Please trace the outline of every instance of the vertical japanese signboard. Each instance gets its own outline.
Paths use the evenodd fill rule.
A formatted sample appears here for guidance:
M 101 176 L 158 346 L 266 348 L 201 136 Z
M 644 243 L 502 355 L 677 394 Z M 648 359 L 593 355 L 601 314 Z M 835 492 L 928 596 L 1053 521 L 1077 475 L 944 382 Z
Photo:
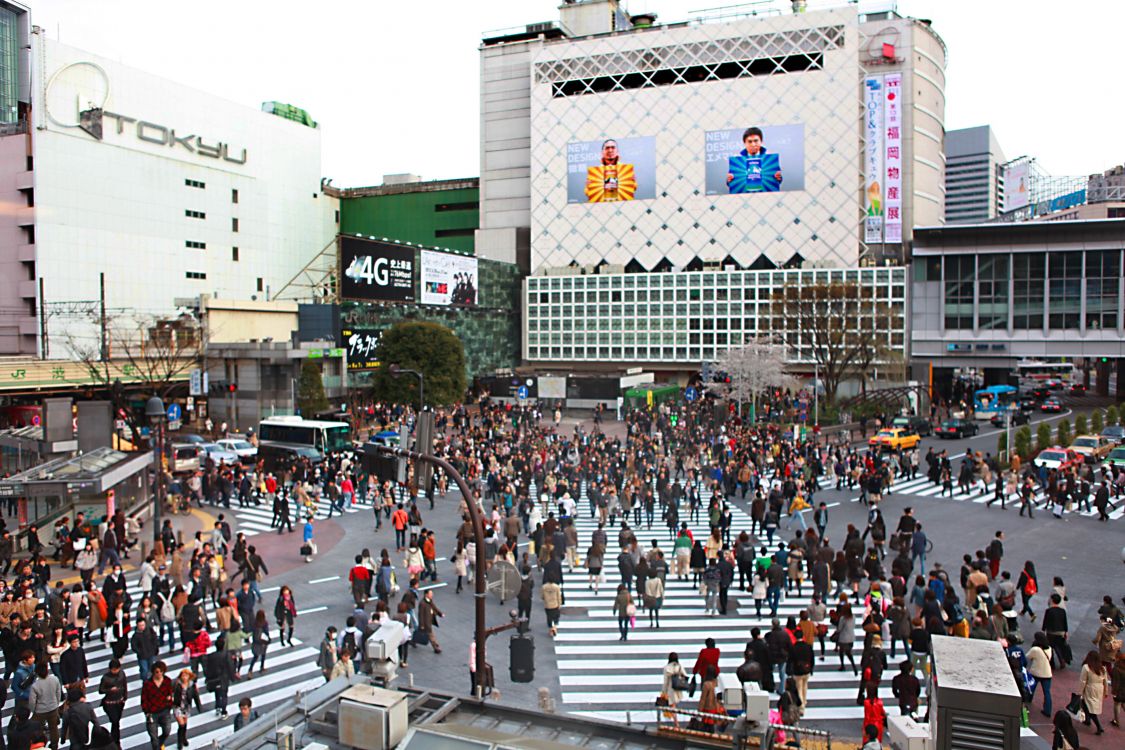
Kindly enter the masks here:
M 883 223 L 884 219 L 882 179 L 883 175 L 884 125 L 883 76 L 872 76 L 865 79 L 865 107 L 864 120 L 865 142 L 865 220 L 864 241 L 869 244 L 883 242 Z
M 902 98 L 901 93 L 902 73 L 894 73 L 884 76 L 885 100 L 885 167 L 886 171 L 885 186 L 885 243 L 898 243 L 902 241 L 902 125 Z

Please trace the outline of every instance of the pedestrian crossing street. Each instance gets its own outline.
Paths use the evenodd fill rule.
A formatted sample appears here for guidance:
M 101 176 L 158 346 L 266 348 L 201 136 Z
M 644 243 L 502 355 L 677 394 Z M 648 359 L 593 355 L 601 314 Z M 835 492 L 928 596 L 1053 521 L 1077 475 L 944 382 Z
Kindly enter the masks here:
M 995 490 L 994 484 L 984 488 L 979 480 L 975 481 L 967 494 L 963 494 L 955 484 L 952 497 L 948 494 L 942 494 L 943 486 L 934 484 L 926 477 L 921 475 L 912 480 L 898 479 L 884 495 L 906 495 L 946 502 L 984 504 L 993 498 Z M 1117 506 L 1108 512 L 1112 521 L 1125 517 L 1125 498 L 1116 498 L 1111 497 L 1111 506 Z M 1078 515 L 1090 518 L 1098 518 L 1098 512 L 1093 506 L 1093 493 L 1089 499 L 1091 510 L 1085 510 L 1085 503 L 1080 510 L 1076 504 L 1073 510 L 1065 512 L 1064 515 Z M 1050 511 L 1041 506 L 1046 498 L 1045 493 L 1037 490 L 1035 495 L 1036 511 L 1050 517 Z M 1008 508 L 1014 508 L 1018 511 L 1020 500 L 1009 497 L 1007 503 Z M 1000 500 L 991 507 L 999 510 Z M 851 500 L 858 500 L 858 495 Z
M 654 702 L 662 687 L 662 671 L 670 652 L 676 652 L 689 673 L 706 638 L 712 636 L 721 652 L 720 669 L 731 674 L 742 662 L 751 627 L 759 627 L 764 635 L 772 624 L 767 606 L 757 618 L 751 593 L 737 590 L 738 579 L 730 590 L 727 616 L 706 616 L 698 585 L 668 575 L 659 629 L 650 628 L 647 611 L 637 602 L 636 626 L 624 642 L 618 640 L 618 625 L 612 607 L 620 577 L 616 563 L 616 529 L 606 527 L 610 541 L 599 591 L 590 590 L 586 570 L 577 568 L 564 576 L 565 606 L 553 645 L 558 663 L 561 700 L 566 711 L 579 715 L 618 722 L 655 722 Z M 839 662 L 829 641 L 826 659 L 816 647 L 816 667 L 809 684 L 805 721 L 862 719 L 862 706 L 855 704 L 860 682 L 850 669 L 838 671 Z M 632 527 L 642 549 L 648 549 L 652 539 L 657 539 L 670 566 L 674 556 L 667 529 L 656 519 L 652 529 Z M 796 618 L 811 596 L 811 586 L 806 583 L 802 595 L 784 596 L 777 615 L 783 626 L 789 616 Z M 585 553 L 597 523 L 580 503 L 577 522 L 580 555 Z M 750 529 L 750 517 L 740 509 L 732 507 L 735 530 Z M 696 539 L 705 539 L 710 532 L 703 512 L 700 522 L 688 522 Z M 885 701 L 891 702 L 890 679 L 896 671 L 889 668 L 879 692 Z M 856 662 L 862 649 L 863 633 L 857 631 Z M 694 709 L 699 693 L 692 699 L 685 698 L 681 706 Z
M 203 675 L 197 675 L 197 683 L 203 708 L 202 713 L 190 715 L 188 725 L 188 737 L 192 747 L 201 747 L 232 734 L 234 717 L 238 711 L 238 701 L 245 697 L 252 698 L 254 709 L 263 714 L 300 691 L 307 691 L 324 683 L 324 677 L 315 664 L 319 651 L 294 637 L 292 646 L 282 645 L 270 617 L 272 640 L 267 649 L 265 673 L 256 672 L 252 680 L 245 677 L 251 656 L 249 645 L 243 650 L 244 662 L 241 680 L 232 683 L 228 695 L 228 719 L 220 719 L 215 713 L 215 695 L 206 691 Z M 121 722 L 121 745 L 123 749 L 149 746 L 149 738 L 140 705 L 141 683 L 135 655 L 130 648 L 120 660 L 128 680 L 128 696 Z M 112 657 L 111 646 L 95 637 L 84 644 L 90 675 L 86 685 L 87 701 L 93 707 L 100 724 L 108 730 L 110 726 L 109 719 L 101 709 L 101 696 L 98 692 L 99 683 Z M 182 660 L 183 647 L 161 649 L 159 657 L 167 663 L 169 679 L 174 679 L 186 666 Z M 128 592 L 132 600 L 134 610 L 142 595 L 135 578 L 129 582 Z M 5 725 L 14 711 L 14 705 L 10 702 L 1 712 Z M 169 748 L 175 741 L 175 722 L 168 743 Z M 259 605 L 269 613 L 273 606 L 264 601 Z M 208 608 L 208 617 L 213 626 L 213 610 Z M 212 640 L 218 637 L 218 631 L 211 629 Z M 179 631 L 176 627 L 176 643 L 178 647 Z

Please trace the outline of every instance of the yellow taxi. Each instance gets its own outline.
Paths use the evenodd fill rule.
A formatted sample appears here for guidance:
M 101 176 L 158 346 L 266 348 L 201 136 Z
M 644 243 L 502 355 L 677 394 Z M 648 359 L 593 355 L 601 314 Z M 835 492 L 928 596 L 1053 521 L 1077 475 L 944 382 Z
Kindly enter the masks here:
M 881 430 L 869 440 L 869 446 L 873 449 L 892 451 L 915 449 L 921 441 L 921 436 L 908 428 L 888 428 Z

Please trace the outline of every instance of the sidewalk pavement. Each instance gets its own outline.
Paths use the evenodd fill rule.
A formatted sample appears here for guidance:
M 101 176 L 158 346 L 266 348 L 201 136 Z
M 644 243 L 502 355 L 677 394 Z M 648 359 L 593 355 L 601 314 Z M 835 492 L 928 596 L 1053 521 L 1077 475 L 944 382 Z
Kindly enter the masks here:
M 1125 746 L 1125 729 L 1114 727 L 1109 723 L 1113 717 L 1112 692 L 1107 692 L 1099 718 L 1105 731 L 1103 735 L 1096 735 L 1093 726 L 1086 727 L 1076 722 L 1080 743 L 1083 750 L 1108 750 Z M 1054 711 L 1064 709 L 1069 702 L 1072 694 L 1078 692 L 1081 664 L 1080 649 L 1074 647 L 1075 661 L 1066 669 L 1054 670 L 1051 689 Z M 1042 700 L 1041 693 L 1037 692 L 1029 712 L 1031 728 L 1049 743 L 1053 738 L 1053 730 L 1052 719 L 1042 716 Z

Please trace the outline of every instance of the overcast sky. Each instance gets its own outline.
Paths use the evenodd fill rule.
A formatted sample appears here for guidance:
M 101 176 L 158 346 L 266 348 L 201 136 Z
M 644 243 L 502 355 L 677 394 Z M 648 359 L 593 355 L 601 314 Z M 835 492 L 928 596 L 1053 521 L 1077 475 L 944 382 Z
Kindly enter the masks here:
M 412 172 L 429 179 L 475 176 L 479 173 L 479 44 L 481 32 L 558 18 L 557 0 L 402 0 L 324 0 L 314 3 L 285 0 L 195 0 L 185 3 L 121 0 L 30 0 L 33 22 L 61 41 L 256 108 L 264 100 L 281 100 L 307 109 L 323 128 L 323 172 L 339 187 L 378 184 L 385 173 Z M 1071 4 L 1042 0 L 903 0 L 897 4 L 901 14 L 930 19 L 948 46 L 946 128 L 951 129 L 991 123 L 1008 158 L 1030 154 L 1050 173 L 1079 175 L 1104 170 L 1125 160 L 1122 138 L 1125 107 L 1120 78 L 1125 2 L 1105 0 Z M 736 0 L 627 0 L 630 12 L 657 12 L 661 21 L 686 20 L 698 9 L 735 4 Z M 885 9 L 890 3 L 862 0 L 863 10 Z

